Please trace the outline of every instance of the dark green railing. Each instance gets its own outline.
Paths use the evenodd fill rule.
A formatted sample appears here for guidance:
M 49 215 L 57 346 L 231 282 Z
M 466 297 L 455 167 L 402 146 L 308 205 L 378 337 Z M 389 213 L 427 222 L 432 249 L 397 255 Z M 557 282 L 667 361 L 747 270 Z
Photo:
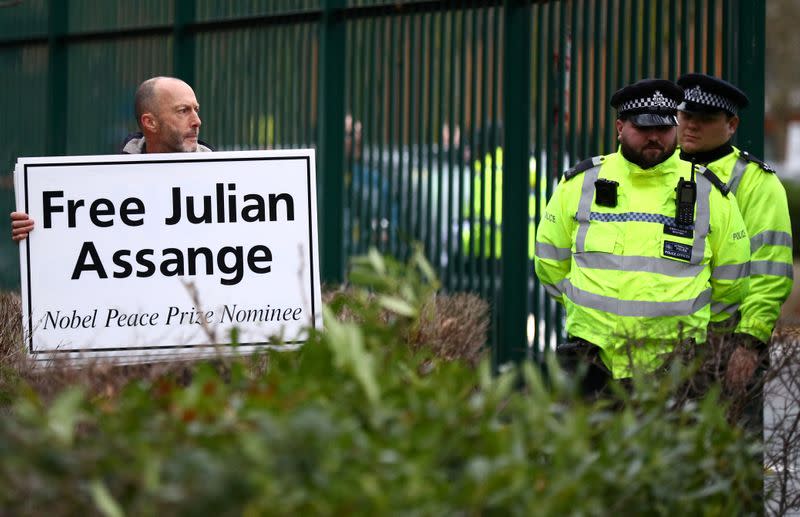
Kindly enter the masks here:
M 132 94 L 141 80 L 154 75 L 176 75 L 193 85 L 201 102 L 202 137 L 222 150 L 299 147 L 317 147 L 322 270 L 325 282 L 342 281 L 347 258 L 373 246 L 402 258 L 414 242 L 421 242 L 448 290 L 474 290 L 492 302 L 494 357 L 498 363 L 537 355 L 561 336 L 561 314 L 540 288 L 530 261 L 532 231 L 561 171 L 578 160 L 615 150 L 614 116 L 606 101 L 618 87 L 646 76 L 672 79 L 689 70 L 721 75 L 739 84 L 754 100 L 739 131 L 739 142 L 758 155 L 763 148 L 764 0 L 742 2 L 730 0 L 413 1 L 395 2 L 331 0 L 280 1 L 144 0 L 129 2 L 102 0 L 28 0 L 0 10 L 0 69 L 3 77 L 0 101 L 0 170 L 9 171 L 18 155 L 114 153 L 127 133 L 136 129 L 132 114 Z M 0 280 L 7 289 L 18 284 L 16 247 L 8 239 L 0 241 Z M 5 175 L 2 201 L 8 212 L 12 207 L 11 177 Z

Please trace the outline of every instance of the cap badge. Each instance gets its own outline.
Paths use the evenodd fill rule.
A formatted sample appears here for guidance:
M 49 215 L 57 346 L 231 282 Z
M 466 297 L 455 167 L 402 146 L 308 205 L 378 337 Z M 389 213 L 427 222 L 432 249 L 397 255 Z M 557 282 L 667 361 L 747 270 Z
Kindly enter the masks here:
M 685 96 L 686 99 L 692 101 L 700 101 L 702 98 L 702 91 L 699 85 L 696 86 L 686 91 Z
M 651 100 L 651 104 L 654 106 L 667 107 L 670 105 L 669 100 L 665 97 L 663 95 L 660 91 L 656 90 Z

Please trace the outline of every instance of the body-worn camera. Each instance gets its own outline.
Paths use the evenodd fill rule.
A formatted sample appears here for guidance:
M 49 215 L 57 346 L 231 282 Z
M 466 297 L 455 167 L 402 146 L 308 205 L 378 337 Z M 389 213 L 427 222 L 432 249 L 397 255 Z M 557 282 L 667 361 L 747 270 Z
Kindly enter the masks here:
M 615 181 L 602 178 L 595 181 L 595 201 L 597 205 L 602 206 L 610 207 L 612 208 L 617 206 L 617 191 L 619 183 Z

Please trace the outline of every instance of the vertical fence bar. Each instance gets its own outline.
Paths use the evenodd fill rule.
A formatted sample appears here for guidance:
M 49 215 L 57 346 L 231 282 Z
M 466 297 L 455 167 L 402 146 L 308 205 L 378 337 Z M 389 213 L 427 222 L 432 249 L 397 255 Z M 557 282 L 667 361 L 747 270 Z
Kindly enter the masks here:
M 596 1 L 594 9 L 593 68 L 592 90 L 588 90 L 593 92 L 592 99 L 592 131 L 590 147 L 587 152 L 586 157 L 592 156 L 600 153 L 602 146 L 601 120 L 603 100 L 607 94 L 604 94 L 602 77 L 606 74 L 602 59 L 602 55 L 600 47 L 603 41 L 602 34 L 602 6 L 600 1 Z M 591 96 L 587 92 L 587 97 Z
M 740 125 L 737 141 L 740 146 L 758 156 L 763 156 L 764 148 L 764 129 L 763 124 L 765 107 L 763 102 L 764 98 L 765 62 L 764 56 L 765 46 L 765 36 L 766 0 L 752 0 L 739 3 L 738 22 L 738 73 L 736 83 L 749 97 L 752 101 L 748 108 L 747 116 L 752 123 Z
M 439 45 L 439 55 L 436 70 L 436 75 L 438 86 L 436 109 L 432 136 L 434 142 L 438 142 L 436 155 L 437 181 L 437 220 L 439 231 L 436 241 L 436 259 L 439 266 L 443 266 L 442 257 L 446 250 L 445 237 L 449 235 L 449 226 L 445 220 L 446 214 L 444 199 L 444 174 L 443 170 L 444 150 L 443 130 L 444 116 L 445 81 L 443 76 L 445 67 L 445 41 L 444 36 L 446 28 L 445 19 L 445 13 L 438 13 L 435 33 L 438 37 L 434 39 Z M 448 286 L 446 268 L 440 272 L 443 284 Z
M 503 221 L 502 244 L 503 255 L 501 309 L 499 325 L 498 365 L 510 361 L 519 361 L 525 358 L 527 349 L 525 329 L 526 315 L 527 282 L 521 280 L 527 278 L 527 242 L 528 162 L 530 135 L 530 63 L 531 41 L 530 6 L 527 2 L 515 0 L 505 0 L 504 91 L 505 146 L 503 170 Z
M 681 48 L 681 55 L 679 71 L 689 72 L 694 71 L 690 62 L 690 31 L 691 25 L 689 17 L 689 0 L 682 0 L 681 7 L 681 16 L 682 24 L 681 31 L 682 35 L 680 44 Z
M 475 150 L 480 147 L 477 140 L 478 134 L 476 130 L 479 126 L 477 122 L 478 82 L 478 43 L 477 30 L 478 10 L 473 10 L 471 18 L 470 43 L 470 74 L 469 137 L 467 141 L 470 149 L 467 166 L 467 170 L 471 172 L 467 185 L 469 192 L 466 206 L 466 210 L 462 210 L 464 219 L 463 225 L 469 229 L 468 236 L 462 238 L 462 248 L 465 261 L 469 261 L 469 266 L 465 268 L 466 290 L 476 290 L 479 271 L 475 268 L 476 256 L 474 244 L 478 237 L 478 231 L 475 224 L 476 188 L 476 183 L 475 179 L 483 168 L 479 169 L 473 165 L 483 160 L 483 155 Z M 483 183 L 484 178 L 482 176 L 479 182 Z M 471 256 L 474 260 L 469 260 Z
M 383 252 L 387 252 L 387 243 L 384 231 L 384 227 L 387 198 L 386 193 L 388 189 L 386 183 L 387 170 L 384 161 L 384 152 L 387 141 L 386 118 L 391 106 L 391 98 L 387 93 L 387 85 L 391 79 L 390 70 L 390 65 L 385 58 L 388 46 L 387 39 L 391 23 L 391 19 L 387 17 L 381 20 L 383 28 L 378 37 L 380 52 L 377 52 L 379 85 L 375 101 L 378 107 L 378 123 L 376 128 L 378 140 L 377 153 L 377 163 L 375 171 L 377 182 L 376 196 L 377 200 L 376 229 L 377 238 L 376 246 Z
M 607 101 L 615 90 L 614 70 L 615 58 L 616 54 L 614 46 L 617 41 L 614 37 L 616 33 L 615 26 L 615 21 L 618 17 L 614 10 L 614 0 L 607 0 L 606 19 L 606 43 L 604 60 L 605 64 L 606 89 L 605 91 L 606 95 L 602 100 L 602 105 L 604 114 L 605 128 L 603 136 L 605 143 L 604 147 L 605 149 L 604 153 L 610 153 L 616 151 L 614 133 L 611 129 L 612 121 L 608 114 Z M 615 59 L 619 61 L 619 56 Z
M 190 25 L 195 21 L 196 13 L 196 4 L 195 0 L 174 0 L 173 50 L 173 65 L 175 76 L 181 79 L 191 85 L 195 84 L 195 37 L 190 31 Z
M 628 39 L 622 40 L 629 43 L 626 44 L 628 55 L 629 73 L 626 81 L 620 81 L 620 87 L 629 82 L 636 82 L 640 77 L 640 69 L 639 62 L 642 51 L 642 46 L 640 42 L 640 30 L 641 25 L 639 13 L 639 0 L 631 0 L 630 8 L 630 12 L 626 13 L 628 30 L 630 35 Z
M 50 155 L 66 155 L 67 133 L 68 65 L 69 52 L 65 38 L 68 31 L 68 3 L 61 0 L 50 0 L 48 4 L 48 48 L 47 111 L 48 126 L 46 152 Z
M 447 268 L 447 286 L 451 289 L 455 289 L 455 254 L 454 241 L 456 237 L 453 226 L 456 212 L 455 199 L 456 194 L 455 181 L 455 165 L 454 144 L 456 131 L 455 116 L 456 102 L 457 98 L 455 81 L 457 49 L 456 47 L 457 19 L 455 12 L 448 12 L 447 17 L 449 21 L 449 32 L 450 36 L 449 57 L 447 62 L 448 70 L 448 90 L 450 94 L 447 98 L 447 120 L 448 130 L 447 153 L 447 177 L 448 181 L 447 196 L 447 214 L 445 222 L 447 226 L 447 251 L 448 255 Z
M 704 21 L 703 12 L 704 8 L 703 4 L 706 2 L 696 1 L 694 4 L 694 35 L 693 39 L 694 61 L 694 70 L 701 72 L 707 71 L 704 66 L 703 59 L 704 55 L 702 42 L 704 41 Z
M 362 137 L 365 145 L 365 157 L 367 161 L 365 166 L 363 188 L 366 189 L 365 198 L 366 207 L 364 211 L 365 215 L 364 229 L 365 239 L 365 247 L 377 244 L 373 241 L 374 229 L 373 224 L 376 219 L 378 198 L 374 191 L 373 185 L 380 185 L 380 178 L 376 170 L 378 165 L 375 159 L 375 153 L 380 135 L 378 116 L 380 109 L 377 98 L 381 98 L 382 94 L 379 89 L 373 88 L 363 94 L 367 99 L 365 110 L 365 124 Z M 380 74 L 376 49 L 377 45 L 377 31 L 378 20 L 372 19 L 368 21 L 369 30 L 367 67 L 364 68 L 372 71 L 373 77 L 377 77 L 379 85 Z M 365 75 L 364 90 L 370 83 Z
M 533 145 L 536 168 L 536 187 L 534 191 L 534 203 L 536 207 L 535 222 L 537 228 L 541 219 L 540 208 L 546 203 L 546 183 L 548 175 L 544 169 L 545 163 L 543 157 L 543 124 L 539 115 L 542 111 L 544 83 L 544 65 L 549 59 L 541 54 L 545 44 L 545 36 L 543 8 L 540 3 L 532 7 L 532 17 L 531 26 L 535 28 L 535 32 L 532 36 L 532 41 L 536 43 L 532 55 L 536 58 L 532 65 L 532 111 L 537 115 L 533 122 Z M 535 320 L 533 332 L 533 343 L 537 352 L 542 347 L 547 334 L 542 335 L 540 323 L 544 321 L 543 307 L 549 302 L 542 292 L 538 277 L 534 278 L 534 294 L 531 307 Z
M 346 45 L 345 25 L 342 17 L 335 11 L 344 5 L 344 0 L 325 0 L 320 34 L 321 68 L 319 91 L 319 131 L 318 144 L 319 154 L 317 158 L 318 170 L 317 176 L 321 178 L 322 191 L 318 221 L 320 226 L 321 275 L 324 282 L 341 283 L 344 271 L 343 242 L 343 187 L 344 181 L 343 168 L 344 116 L 344 69 L 341 65 L 345 57 Z
M 581 134 L 579 148 L 570 158 L 570 162 L 574 163 L 589 156 L 592 121 L 591 114 L 591 108 L 592 96 L 585 93 L 589 91 L 597 91 L 596 76 L 590 75 L 590 70 L 592 46 L 589 41 L 591 15 L 592 9 L 589 0 L 583 3 L 582 20 L 581 57 L 582 73 L 579 81 L 573 81 L 572 97 L 576 99 L 575 105 L 580 105 L 580 112 Z M 576 102 L 579 95 L 578 87 L 580 90 L 580 103 Z M 573 112 L 573 121 L 576 117 Z M 536 206 L 538 212 L 541 208 Z
M 393 213 L 395 209 L 395 175 L 394 156 L 396 141 L 395 133 L 397 118 L 397 91 L 399 87 L 399 83 L 396 77 L 396 53 L 398 45 L 396 39 L 396 28 L 401 18 L 387 17 L 386 22 L 389 27 L 388 34 L 388 57 L 386 61 L 388 82 L 387 113 L 388 136 L 386 150 L 388 156 L 387 179 L 387 184 L 383 216 L 386 222 L 386 233 L 387 245 L 386 249 L 392 256 L 397 256 L 396 221 L 394 220 Z
M 666 73 L 664 65 L 664 23 L 665 10 L 664 7 L 664 0 L 657 0 L 654 14 L 655 28 L 656 26 L 654 47 L 655 57 L 654 63 L 655 71 L 653 75 L 656 77 L 664 78 Z M 670 21 L 669 15 L 667 14 L 667 21 Z M 649 3 L 648 6 L 648 15 L 649 11 Z
M 460 22 L 459 81 L 458 124 L 454 127 L 453 137 L 458 136 L 457 145 L 453 146 L 457 154 L 457 182 L 458 187 L 457 191 L 455 219 L 457 223 L 455 248 L 457 285 L 459 290 L 467 289 L 463 248 L 463 228 L 465 188 L 464 181 L 464 139 L 468 132 L 465 116 L 467 96 L 466 94 L 468 78 L 466 74 L 466 57 L 467 11 L 463 9 L 458 12 Z M 454 131 L 458 127 L 458 134 Z
M 569 142 L 567 146 L 568 153 L 570 161 L 574 161 L 578 153 L 578 140 L 584 132 L 583 124 L 583 120 L 576 116 L 577 104 L 577 97 L 576 93 L 578 70 L 578 54 L 579 40 L 582 47 L 584 45 L 583 40 L 578 38 L 578 18 L 579 2 L 575 0 L 570 4 L 570 27 L 568 33 L 570 39 L 569 54 L 568 58 L 570 63 L 569 78 L 569 82 L 565 84 L 569 94 L 568 103 L 566 107 L 565 116 L 568 116 L 569 130 L 565 133 Z M 567 59 L 566 54 L 562 59 Z
M 409 102 L 408 127 L 408 173 L 407 177 L 410 185 L 408 185 L 406 210 L 410 211 L 406 220 L 406 229 L 415 241 L 422 242 L 423 236 L 421 228 L 423 213 L 421 202 L 422 190 L 422 172 L 419 141 L 423 108 L 422 96 L 419 88 L 422 83 L 422 76 L 420 72 L 424 69 L 419 52 L 422 46 L 422 33 L 417 34 L 417 29 L 421 27 L 421 16 L 411 16 L 408 23 L 409 27 L 409 33 L 407 47 L 406 61 L 409 74 L 409 81 L 408 98 Z
M 487 298 L 489 287 L 487 265 L 488 260 L 483 260 L 479 257 L 493 257 L 493 250 L 487 251 L 488 242 L 485 227 L 489 207 L 487 206 L 486 199 L 487 182 L 491 175 L 487 158 L 491 151 L 488 147 L 488 131 L 490 130 L 488 105 L 491 87 L 495 78 L 489 74 L 489 18 L 490 8 L 482 10 L 481 25 L 481 68 L 480 81 L 481 88 L 479 124 L 479 139 L 477 155 L 472 161 L 480 165 L 480 169 L 477 173 L 481 174 L 479 191 L 475 194 L 478 198 L 477 213 L 472 213 L 470 252 L 480 266 L 476 273 L 478 280 L 477 290 L 483 298 Z
M 543 185 L 546 198 L 550 199 L 552 192 L 552 173 L 554 166 L 556 145 L 554 144 L 556 137 L 553 125 L 553 115 L 556 108 L 554 98 L 556 90 L 557 72 L 557 67 L 553 60 L 559 43 L 556 39 L 558 31 L 556 16 L 556 5 L 548 3 L 543 6 L 543 11 L 547 13 L 546 37 L 544 47 L 544 74 L 540 80 L 544 86 L 543 109 L 543 115 L 538 116 L 542 119 L 542 130 L 544 154 L 542 158 L 542 167 L 544 178 Z M 544 306 L 545 332 L 545 338 L 548 343 L 554 330 L 556 316 L 550 299 L 546 299 Z
M 626 83 L 626 65 L 634 54 L 634 52 L 631 35 L 632 27 L 630 26 L 631 18 L 627 3 L 628 0 L 619 0 L 616 22 L 616 33 L 618 37 L 615 41 L 616 50 L 615 55 L 616 59 L 617 75 L 616 89 L 623 87 Z
M 567 54 L 566 49 L 567 38 L 571 38 L 575 27 L 568 27 L 566 21 L 566 1 L 562 0 L 559 5 L 558 20 L 560 45 L 559 54 L 559 65 L 556 69 L 558 76 L 556 83 L 556 92 L 558 96 L 558 117 L 553 123 L 557 132 L 557 139 L 558 145 L 552 161 L 548 160 L 548 164 L 552 163 L 549 168 L 553 175 L 548 177 L 548 185 L 552 185 L 554 179 L 559 177 L 564 167 L 564 161 L 567 138 L 565 121 L 566 99 Z M 554 333 L 557 342 L 561 339 L 563 332 L 563 305 L 550 303 L 554 308 Z M 552 196 L 552 191 L 548 193 L 548 197 Z M 572 45 L 576 44 L 573 39 Z
M 343 243 L 346 258 L 359 252 L 358 242 L 361 220 L 361 213 L 358 199 L 360 180 L 357 176 L 356 163 L 357 148 L 356 135 L 356 122 L 360 114 L 360 110 L 356 103 L 356 95 L 358 80 L 358 72 L 363 69 L 358 61 L 356 51 L 359 47 L 358 28 L 356 24 L 350 24 L 346 27 L 347 39 L 347 61 L 345 66 L 349 73 L 346 76 L 346 89 L 347 95 L 346 108 L 346 117 L 349 117 L 350 124 L 345 129 L 345 180 L 347 205 L 346 210 L 349 214 L 343 222 L 345 239 Z
M 434 183 L 434 150 L 436 139 L 436 133 L 434 125 L 434 102 L 435 90 L 432 86 L 426 89 L 427 121 L 427 132 L 425 140 L 427 149 L 426 157 L 428 176 L 427 198 L 428 204 L 428 217 L 426 221 L 427 251 L 433 264 L 438 267 L 440 263 L 440 258 L 438 254 L 438 236 L 434 237 L 434 231 L 438 231 L 439 226 L 438 211 L 439 204 L 438 199 L 439 188 L 434 195 L 434 186 L 438 187 L 438 180 L 441 176 L 438 167 L 436 173 L 437 183 Z M 435 32 L 434 15 L 426 15 L 427 29 L 425 33 L 427 37 L 427 50 L 425 54 L 428 66 L 427 78 L 426 83 L 434 86 L 434 57 L 436 37 Z
M 498 148 L 502 143 L 502 135 L 500 131 L 501 92 L 500 87 L 502 77 L 501 66 L 505 59 L 501 38 L 501 9 L 495 8 L 493 12 L 492 51 L 492 71 L 491 75 L 493 79 L 490 106 L 491 120 L 489 134 L 489 151 L 491 158 L 491 168 L 487 171 L 489 175 L 489 196 L 488 216 L 483 220 L 489 229 L 488 256 L 491 257 L 488 264 L 489 292 L 492 300 L 497 300 L 499 295 L 497 280 L 500 257 L 496 253 L 498 236 L 496 223 L 499 219 L 498 195 L 496 195 L 499 164 Z M 499 318 L 498 311 L 494 310 L 493 315 L 493 342 L 498 344 L 497 330 L 499 326 Z M 494 357 L 497 361 L 497 351 Z
M 633 76 L 633 80 L 636 80 L 647 77 L 661 77 L 658 71 L 654 74 L 651 68 L 652 58 L 660 56 L 660 41 L 654 43 L 654 39 L 658 37 L 659 31 L 654 29 L 652 22 L 651 2 L 646 1 L 643 5 L 643 11 L 641 19 L 642 56 L 641 57 L 642 62 L 639 74 Z M 660 27 L 660 16 L 655 26 Z M 658 54 L 653 57 L 653 53 Z
M 669 79 L 674 80 L 678 79 L 678 57 L 677 44 L 678 40 L 677 36 L 678 0 L 668 0 L 669 4 Z
M 733 74 L 732 63 L 734 62 L 732 55 L 736 46 L 735 41 L 736 35 L 736 31 L 732 23 L 733 18 L 734 0 L 723 0 L 722 27 L 723 34 L 722 71 L 722 77 L 726 79 L 733 79 Z
M 299 36 L 301 27 L 298 23 L 289 28 L 288 35 L 290 39 L 289 54 L 291 58 L 289 74 L 286 75 L 292 80 L 289 104 L 291 111 L 288 121 L 290 128 L 290 147 L 297 148 L 300 142 L 301 98 L 302 85 L 300 84 L 300 72 L 301 62 Z M 345 68 L 343 65 L 346 58 L 346 54 L 344 50 L 340 56 L 339 66 L 341 67 L 342 81 L 341 85 L 342 89 L 340 95 L 343 98 L 345 90 Z M 339 124 L 344 125 L 344 99 L 342 99 L 342 118 Z M 342 23 L 342 32 L 345 33 L 342 39 L 346 42 L 346 26 Z M 343 138 L 340 145 L 344 144 Z
M 706 39 L 705 37 L 706 47 L 706 68 L 709 74 L 716 75 L 719 73 L 716 68 L 716 54 L 717 42 L 716 19 L 717 15 L 716 2 L 713 0 L 708 0 L 707 6 Z

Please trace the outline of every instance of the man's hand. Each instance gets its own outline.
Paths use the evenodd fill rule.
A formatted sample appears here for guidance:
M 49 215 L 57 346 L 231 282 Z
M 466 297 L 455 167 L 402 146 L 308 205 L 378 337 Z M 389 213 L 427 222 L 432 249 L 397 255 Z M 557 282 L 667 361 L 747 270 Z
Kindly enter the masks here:
M 12 212 L 11 217 L 12 239 L 15 241 L 21 241 L 27 238 L 29 233 L 34 229 L 34 221 L 29 217 L 27 213 L 21 212 Z
M 732 391 L 739 392 L 745 390 L 752 379 L 757 367 L 759 363 L 759 351 L 755 348 L 759 343 L 756 339 L 748 335 L 740 334 L 735 336 L 737 345 L 731 356 L 726 369 L 725 378 L 725 384 L 726 388 Z

